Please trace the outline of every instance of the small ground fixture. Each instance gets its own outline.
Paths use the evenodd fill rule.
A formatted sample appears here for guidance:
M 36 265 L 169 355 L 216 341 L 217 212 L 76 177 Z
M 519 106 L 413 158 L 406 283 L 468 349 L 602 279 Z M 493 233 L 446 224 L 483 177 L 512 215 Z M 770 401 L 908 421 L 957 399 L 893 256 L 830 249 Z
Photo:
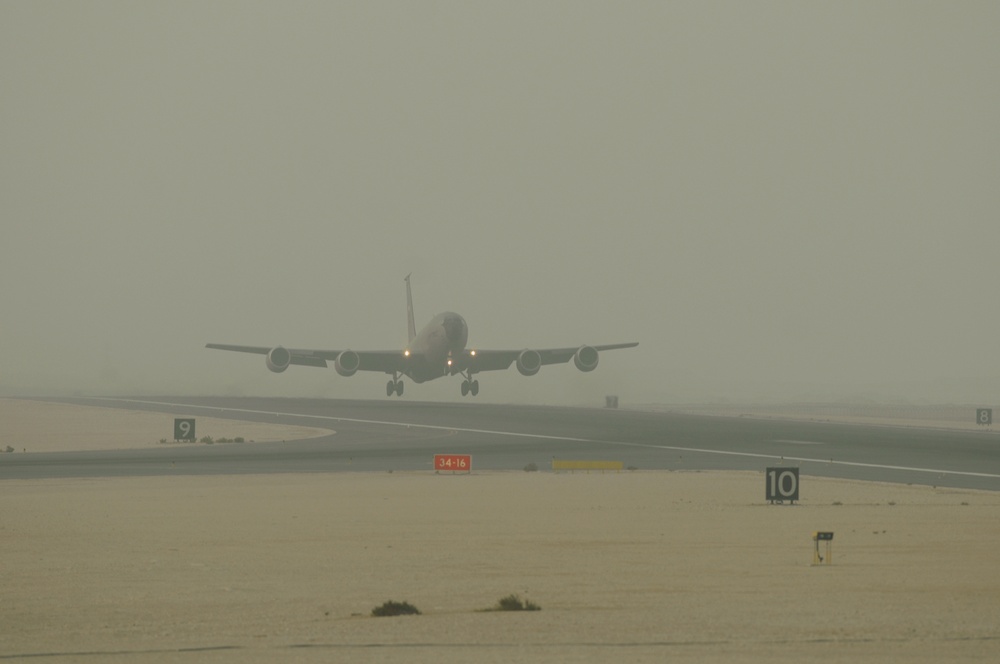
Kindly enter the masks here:
M 818 531 L 813 533 L 814 551 L 813 565 L 828 565 L 832 564 L 832 541 L 834 536 L 834 532 L 828 532 Z M 821 554 L 820 546 L 820 542 L 825 542 L 825 556 Z

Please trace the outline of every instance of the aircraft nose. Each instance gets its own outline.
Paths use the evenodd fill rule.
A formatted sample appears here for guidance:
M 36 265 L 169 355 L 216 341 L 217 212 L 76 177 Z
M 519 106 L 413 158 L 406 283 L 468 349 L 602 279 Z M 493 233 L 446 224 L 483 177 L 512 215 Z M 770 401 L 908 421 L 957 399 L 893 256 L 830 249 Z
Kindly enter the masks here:
M 467 328 L 464 320 L 461 316 L 453 315 L 445 318 L 443 323 L 448 341 L 450 345 L 463 347 L 467 339 Z

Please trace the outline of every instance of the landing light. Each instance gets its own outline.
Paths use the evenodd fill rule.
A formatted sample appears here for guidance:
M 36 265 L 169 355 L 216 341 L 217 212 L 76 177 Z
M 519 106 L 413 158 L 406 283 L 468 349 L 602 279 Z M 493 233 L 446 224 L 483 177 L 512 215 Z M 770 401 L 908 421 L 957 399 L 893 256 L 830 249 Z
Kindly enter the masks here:
M 405 357 L 409 357 L 410 355 L 410 351 L 411 350 L 408 349 L 404 350 L 403 354 Z
M 452 366 L 452 361 L 453 360 L 449 359 L 447 360 L 447 364 L 449 367 Z
M 471 356 L 475 356 L 476 355 L 476 351 L 475 350 L 471 350 L 470 353 Z

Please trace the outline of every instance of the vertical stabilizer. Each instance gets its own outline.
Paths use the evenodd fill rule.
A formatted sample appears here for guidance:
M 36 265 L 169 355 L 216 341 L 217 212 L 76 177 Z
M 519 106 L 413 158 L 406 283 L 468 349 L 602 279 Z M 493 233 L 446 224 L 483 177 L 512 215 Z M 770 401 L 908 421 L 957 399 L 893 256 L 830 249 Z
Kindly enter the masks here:
M 408 343 L 413 341 L 416 336 L 415 323 L 410 282 L 410 274 L 407 274 L 404 280 L 406 283 L 407 311 L 408 325 Z

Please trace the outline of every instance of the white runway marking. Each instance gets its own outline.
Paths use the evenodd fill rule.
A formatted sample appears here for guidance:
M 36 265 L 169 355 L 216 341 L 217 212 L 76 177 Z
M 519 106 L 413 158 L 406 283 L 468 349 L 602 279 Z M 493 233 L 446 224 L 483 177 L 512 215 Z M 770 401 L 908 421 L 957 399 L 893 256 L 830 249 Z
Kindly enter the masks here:
M 549 435 L 467 428 L 399 422 L 269 411 L 230 408 L 141 400 L 88 397 L 88 399 L 152 405 L 191 409 L 195 408 L 219 413 L 234 412 L 262 415 L 281 416 L 414 428 L 487 434 L 514 437 L 589 443 L 626 447 L 636 447 L 684 452 L 767 459 L 774 459 L 842 466 L 915 472 L 948 475 L 1000 479 L 1000 474 L 878 464 L 803 457 L 683 447 Z

